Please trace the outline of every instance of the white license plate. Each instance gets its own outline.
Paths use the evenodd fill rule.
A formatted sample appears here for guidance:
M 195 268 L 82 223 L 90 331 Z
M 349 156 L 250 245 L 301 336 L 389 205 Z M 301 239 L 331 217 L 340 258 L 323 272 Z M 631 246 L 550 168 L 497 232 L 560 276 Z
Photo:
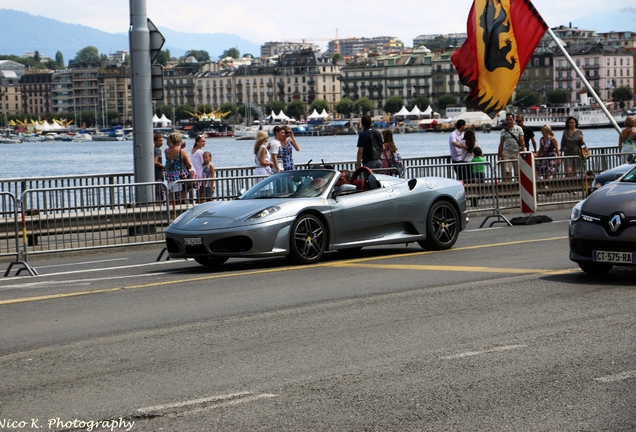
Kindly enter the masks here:
M 185 238 L 184 241 L 185 245 L 198 245 L 202 244 L 202 239 L 200 238 Z
M 600 251 L 593 251 L 593 261 L 602 262 L 615 263 L 619 263 L 636 264 L 636 253 L 628 252 L 622 252 Z

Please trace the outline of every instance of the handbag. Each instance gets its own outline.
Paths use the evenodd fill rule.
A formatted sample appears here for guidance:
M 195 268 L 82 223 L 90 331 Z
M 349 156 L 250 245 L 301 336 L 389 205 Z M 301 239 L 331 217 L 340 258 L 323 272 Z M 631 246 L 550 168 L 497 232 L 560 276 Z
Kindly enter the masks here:
M 581 159 L 582 160 L 586 160 L 590 155 L 590 151 L 588 147 L 584 144 L 579 147 L 579 156 Z
M 189 170 L 188 171 L 187 167 L 181 170 L 180 174 L 180 178 L 183 179 L 192 180 L 197 179 L 196 173 Z M 190 190 L 198 189 L 199 186 L 197 182 L 184 182 L 182 186 L 183 190 L 187 192 L 192 191 Z M 179 161 L 179 166 L 182 166 L 181 151 L 180 149 L 178 153 Z

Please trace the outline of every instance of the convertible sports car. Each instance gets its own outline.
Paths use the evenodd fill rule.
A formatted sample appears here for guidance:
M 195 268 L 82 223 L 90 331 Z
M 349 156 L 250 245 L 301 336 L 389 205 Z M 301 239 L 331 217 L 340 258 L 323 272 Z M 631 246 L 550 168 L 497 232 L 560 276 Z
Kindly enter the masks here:
M 636 265 L 636 167 L 635 167 L 618 180 L 599 189 L 573 208 L 569 227 L 570 259 L 578 264 L 583 271 L 590 273 L 607 273 L 614 265 L 627 266 Z
M 439 250 L 451 248 L 456 242 L 459 232 L 466 227 L 465 192 L 463 185 L 457 181 L 441 178 L 415 178 L 406 180 L 386 175 L 373 174 L 368 168 L 363 167 L 353 172 L 351 184 L 337 185 L 341 172 L 331 169 L 309 169 L 283 172 L 267 177 L 234 201 L 220 201 L 201 204 L 180 215 L 166 230 L 167 250 L 171 258 L 193 258 L 200 264 L 212 267 L 223 264 L 229 257 L 258 257 L 287 256 L 296 263 L 308 264 L 318 262 L 327 250 L 361 249 L 366 246 L 418 242 L 424 249 Z

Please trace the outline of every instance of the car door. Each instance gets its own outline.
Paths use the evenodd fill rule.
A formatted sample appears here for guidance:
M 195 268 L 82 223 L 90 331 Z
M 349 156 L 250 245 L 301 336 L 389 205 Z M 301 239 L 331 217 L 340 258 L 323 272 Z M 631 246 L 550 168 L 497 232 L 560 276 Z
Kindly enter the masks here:
M 339 196 L 331 202 L 335 241 L 332 243 L 341 244 L 383 238 L 387 233 L 387 227 L 394 222 L 395 214 L 395 205 L 393 188 L 381 188 L 372 190 Z

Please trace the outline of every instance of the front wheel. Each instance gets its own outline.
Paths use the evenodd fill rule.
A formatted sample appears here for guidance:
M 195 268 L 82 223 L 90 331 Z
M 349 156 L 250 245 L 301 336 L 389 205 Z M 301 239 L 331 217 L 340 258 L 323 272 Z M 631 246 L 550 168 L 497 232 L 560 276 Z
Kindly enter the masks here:
M 582 270 L 587 273 L 594 274 L 604 274 L 608 272 L 612 269 L 613 265 L 609 263 L 600 263 L 582 262 L 577 263 Z
M 417 243 L 423 248 L 429 250 L 446 250 L 451 248 L 457 240 L 460 229 L 460 222 L 457 210 L 449 201 L 438 201 L 432 205 L 429 211 L 426 224 L 427 232 L 427 239 Z
M 206 257 L 195 257 L 194 260 L 199 264 L 209 268 L 214 268 L 220 266 L 225 263 L 228 259 L 228 257 L 212 257 L 208 256 Z
M 320 260 L 325 253 L 327 242 L 327 235 L 323 222 L 317 217 L 310 214 L 304 214 L 299 217 L 292 226 L 290 241 L 290 257 L 292 261 L 301 264 L 311 264 Z

